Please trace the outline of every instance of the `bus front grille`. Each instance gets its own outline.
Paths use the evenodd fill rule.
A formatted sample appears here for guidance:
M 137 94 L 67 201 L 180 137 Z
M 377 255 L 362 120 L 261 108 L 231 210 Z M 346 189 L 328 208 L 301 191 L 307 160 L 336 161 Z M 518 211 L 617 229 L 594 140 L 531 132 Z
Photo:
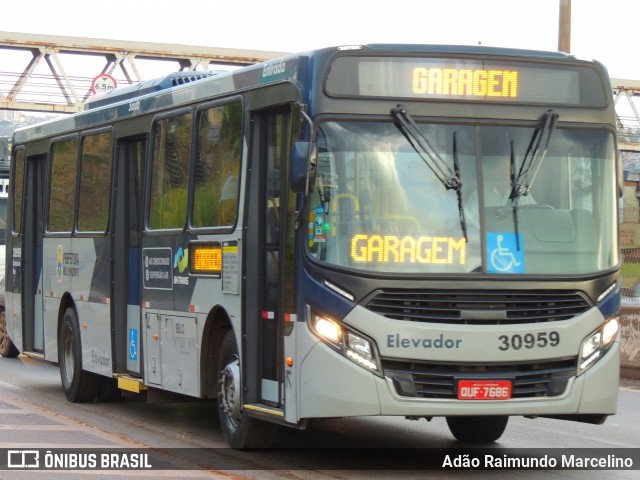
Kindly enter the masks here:
M 592 306 L 585 296 L 575 291 L 538 291 L 534 290 L 512 291 L 478 291 L 386 290 L 377 292 L 365 303 L 365 308 L 391 319 L 430 323 L 475 324 L 513 324 L 546 322 L 566 320 L 586 312 Z
M 459 380 L 510 380 L 512 385 L 511 398 L 524 398 L 558 396 L 564 393 L 569 379 L 576 375 L 576 357 L 547 362 L 512 364 L 498 364 L 448 365 L 423 362 L 411 362 L 402 360 L 382 359 L 384 375 L 392 379 L 397 392 L 400 396 L 430 399 L 457 399 L 457 385 Z

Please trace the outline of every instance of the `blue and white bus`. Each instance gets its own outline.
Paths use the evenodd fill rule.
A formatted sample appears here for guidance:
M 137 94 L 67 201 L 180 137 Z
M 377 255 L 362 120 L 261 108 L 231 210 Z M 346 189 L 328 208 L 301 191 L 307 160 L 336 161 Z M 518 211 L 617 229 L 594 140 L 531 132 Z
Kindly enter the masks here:
M 6 355 L 20 353 L 59 365 L 63 390 L 72 403 L 115 399 L 124 390 L 155 396 L 162 391 L 215 401 L 226 440 L 236 449 L 270 445 L 278 424 L 303 429 L 311 419 L 356 416 L 446 417 L 453 436 L 462 441 L 494 441 L 502 435 L 510 416 L 547 417 L 599 424 L 616 412 L 619 371 L 619 294 L 620 290 L 617 207 L 620 184 L 614 108 L 607 72 L 601 64 L 558 53 L 491 48 L 417 45 L 370 45 L 330 48 L 293 55 L 227 73 L 186 72 L 116 90 L 96 99 L 81 113 L 20 130 L 14 134 L 7 242 L 7 288 Z

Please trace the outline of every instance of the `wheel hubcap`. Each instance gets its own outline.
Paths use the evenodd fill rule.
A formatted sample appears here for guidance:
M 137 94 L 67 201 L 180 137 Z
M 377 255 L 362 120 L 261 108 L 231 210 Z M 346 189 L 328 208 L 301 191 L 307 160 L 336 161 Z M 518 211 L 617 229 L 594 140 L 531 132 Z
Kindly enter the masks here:
M 238 357 L 236 355 L 225 367 L 220 373 L 220 407 L 230 420 L 235 420 L 235 423 L 240 420 L 241 414 L 240 389 L 240 363 Z
M 73 336 L 72 332 L 67 330 L 64 334 L 63 361 L 63 369 L 66 379 L 67 383 L 71 383 L 73 379 L 74 371 L 74 367 L 73 340 Z

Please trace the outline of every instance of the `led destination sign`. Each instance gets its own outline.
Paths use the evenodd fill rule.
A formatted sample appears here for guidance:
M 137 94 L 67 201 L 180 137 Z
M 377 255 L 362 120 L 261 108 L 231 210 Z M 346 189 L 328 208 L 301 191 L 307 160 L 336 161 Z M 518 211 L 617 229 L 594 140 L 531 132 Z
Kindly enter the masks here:
M 607 102 L 603 83 L 596 69 L 584 63 L 565 63 L 516 60 L 501 60 L 491 57 L 455 58 L 440 58 L 393 56 L 386 57 L 349 55 L 335 58 L 328 71 L 324 87 L 326 95 L 338 97 L 373 97 L 399 99 L 403 98 L 425 100 L 458 100 L 479 102 L 568 105 L 591 107 L 602 107 Z
M 518 91 L 518 71 L 500 70 L 441 68 L 430 68 L 418 67 L 413 69 L 412 82 L 412 89 L 415 94 L 466 96 L 512 97 L 516 99 Z
M 466 242 L 464 238 L 457 239 L 448 237 L 422 236 L 417 237 L 407 236 L 401 237 L 390 235 L 371 235 L 359 234 L 353 236 L 351 242 L 351 259 L 357 263 L 369 263 L 373 262 L 382 263 L 438 264 L 457 264 L 464 265 L 466 258 Z

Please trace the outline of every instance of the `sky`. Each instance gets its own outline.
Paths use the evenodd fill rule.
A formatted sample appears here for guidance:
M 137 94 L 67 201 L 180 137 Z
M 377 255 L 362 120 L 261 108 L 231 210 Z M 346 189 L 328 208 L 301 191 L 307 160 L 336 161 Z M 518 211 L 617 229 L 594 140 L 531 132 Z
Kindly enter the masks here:
M 325 0 L 314 2 L 299 0 L 104 0 L 10 0 L 4 1 L 0 13 L 0 31 L 84 37 L 285 52 L 294 52 L 330 46 L 375 43 L 425 43 L 500 46 L 554 51 L 558 49 L 559 0 Z M 640 27 L 640 0 L 572 0 L 571 53 L 579 57 L 603 61 L 612 78 L 640 80 L 640 57 L 636 54 Z

